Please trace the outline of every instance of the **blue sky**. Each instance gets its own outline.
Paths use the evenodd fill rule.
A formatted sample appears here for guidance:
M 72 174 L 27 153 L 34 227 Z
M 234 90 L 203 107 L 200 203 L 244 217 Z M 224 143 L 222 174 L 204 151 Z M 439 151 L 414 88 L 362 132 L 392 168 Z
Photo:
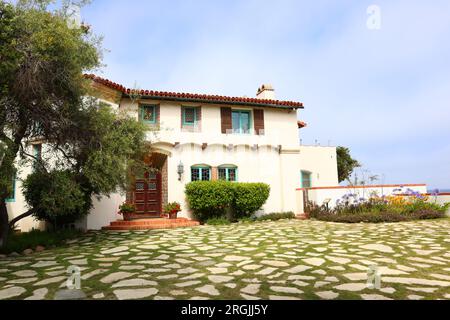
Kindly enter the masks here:
M 312 144 L 317 140 L 323 145 L 340 145 L 349 147 L 354 157 L 374 174 L 384 175 L 384 183 L 427 183 L 431 187 L 450 188 L 450 4 L 449 0 L 419 1 L 344 1 L 269 1 L 243 0 L 209 1 L 195 0 L 171 1 L 96 0 L 82 10 L 82 18 L 91 25 L 96 33 L 104 36 L 104 47 L 110 51 L 105 54 L 105 66 L 99 75 L 132 87 L 136 81 L 139 87 L 149 89 L 220 94 L 238 96 L 254 96 L 259 85 L 270 82 L 276 89 L 277 99 L 303 101 L 306 108 L 299 115 L 299 119 L 306 121 L 310 126 L 301 131 L 303 144 Z M 373 3 L 381 8 L 381 30 L 369 30 L 366 25 L 368 17 L 366 10 Z

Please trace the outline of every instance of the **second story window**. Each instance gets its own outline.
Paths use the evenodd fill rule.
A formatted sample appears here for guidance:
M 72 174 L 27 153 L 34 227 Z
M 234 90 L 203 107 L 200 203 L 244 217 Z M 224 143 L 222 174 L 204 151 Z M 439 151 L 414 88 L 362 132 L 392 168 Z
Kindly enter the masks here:
M 197 113 L 196 108 L 192 107 L 184 107 L 182 111 L 183 122 L 183 126 L 195 126 L 197 123 Z
M 233 110 L 232 113 L 232 127 L 233 133 L 244 134 L 248 134 L 250 133 L 251 123 L 251 115 L 250 111 L 240 110 Z
M 191 168 L 191 181 L 210 181 L 211 179 L 211 168 L 206 166 L 194 166 L 192 167 Z
M 140 108 L 140 112 L 139 117 L 142 122 L 149 124 L 156 124 L 156 106 L 154 105 L 141 105 Z

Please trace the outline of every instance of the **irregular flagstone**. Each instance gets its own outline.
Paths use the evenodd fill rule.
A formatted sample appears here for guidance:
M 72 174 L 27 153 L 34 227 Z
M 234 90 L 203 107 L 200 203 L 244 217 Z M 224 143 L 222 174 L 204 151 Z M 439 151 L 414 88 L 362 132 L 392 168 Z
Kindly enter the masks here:
M 362 294 L 361 296 L 363 300 L 393 300 L 393 299 L 380 295 L 376 294 Z
M 114 262 L 120 260 L 120 258 L 116 257 L 109 257 L 107 258 L 98 258 L 94 259 L 95 261 L 106 262 Z
M 73 265 L 78 265 L 76 266 L 83 265 L 87 265 L 88 263 L 87 259 L 85 258 L 86 259 L 70 260 L 69 263 L 71 263 Z
M 123 280 L 118 282 L 113 285 L 112 284 L 112 288 L 125 287 L 130 287 L 149 286 L 157 286 L 157 282 L 143 279 L 131 279 L 127 280 Z
M 243 293 L 251 295 L 255 295 L 259 292 L 261 284 L 250 284 L 248 285 L 242 289 L 241 290 Z
M 26 284 L 37 281 L 39 279 L 36 277 L 32 277 L 30 278 L 25 278 L 15 279 L 7 281 L 8 284 Z
M 125 289 L 117 290 L 113 291 L 118 300 L 128 300 L 141 299 L 149 297 L 157 294 L 158 290 L 154 288 L 147 288 L 143 289 Z
M 302 287 L 310 285 L 309 283 L 299 280 L 297 280 L 293 282 L 294 285 Z
M 343 274 L 343 276 L 352 281 L 368 280 L 368 274 L 366 273 L 350 273 L 348 274 Z
M 111 254 L 126 251 L 127 251 L 130 249 L 126 246 L 118 246 L 120 247 L 116 247 L 109 249 L 107 249 L 100 252 L 103 254 Z
M 450 275 L 446 275 L 431 273 L 433 274 L 430 274 L 431 277 L 436 278 L 442 280 L 446 280 L 450 281 Z
M 169 292 L 170 295 L 177 296 L 187 295 L 187 292 L 182 290 L 173 290 Z
M 0 300 L 8 299 L 17 297 L 25 293 L 26 291 L 27 290 L 21 287 L 16 287 L 14 286 L 9 288 L 4 289 L 0 289 Z
M 213 296 L 217 296 L 221 294 L 220 293 L 214 286 L 210 285 L 205 285 L 205 286 L 194 289 L 200 292 Z
M 361 246 L 360 247 L 360 248 L 377 251 L 385 253 L 392 253 L 394 252 L 392 248 L 389 246 L 381 244 L 369 244 Z
M 224 286 L 232 289 L 236 288 L 238 286 L 234 283 L 227 283 L 225 284 L 224 285 Z
M 270 274 L 276 270 L 278 269 L 269 267 L 257 272 L 256 275 L 266 275 Z
M 326 260 L 327 259 L 333 262 L 341 264 L 349 264 L 347 263 L 351 262 L 351 260 L 347 258 L 338 257 L 330 256 L 326 256 Z
M 174 274 L 171 274 L 167 275 L 163 275 L 157 276 L 157 279 L 165 280 L 166 279 L 174 279 L 179 277 L 178 275 Z
M 175 284 L 175 286 L 180 287 L 188 287 L 196 285 L 201 283 L 201 281 L 186 281 L 188 282 L 184 282 Z
M 227 273 L 228 271 L 228 269 L 223 267 L 216 267 L 214 268 L 207 268 L 207 270 L 214 274 L 220 274 Z
M 407 287 L 408 290 L 420 292 L 431 293 L 435 292 L 438 288 L 421 287 Z
M 420 300 L 424 299 L 424 297 L 419 295 L 408 295 L 407 299 L 408 298 L 410 300 Z
M 24 299 L 25 300 L 44 300 L 48 292 L 48 289 L 46 288 L 41 288 L 33 291 L 33 295 Z
M 234 262 L 238 261 L 249 260 L 250 258 L 245 256 L 241 256 L 229 255 L 231 256 L 226 256 L 222 259 L 225 261 L 236 261 Z
M 55 277 L 43 280 L 33 284 L 35 286 L 43 286 L 54 283 L 62 281 L 67 279 L 67 277 L 63 276 L 58 276 L 60 277 Z
M 86 280 L 89 279 L 94 276 L 98 275 L 107 271 L 106 269 L 98 269 L 94 270 L 86 274 L 82 274 L 81 277 L 82 280 Z
M 57 265 L 57 262 L 55 261 L 40 261 L 32 265 L 31 266 L 31 267 L 36 268 L 41 268 Z
M 366 283 L 345 283 L 347 284 L 342 284 L 334 287 L 335 289 L 345 291 L 361 291 L 367 288 L 367 287 Z
M 242 269 L 247 270 L 256 270 L 262 268 L 262 266 L 260 265 L 250 264 L 248 265 L 244 265 L 242 268 Z
M 177 270 L 177 273 L 180 274 L 191 274 L 196 272 L 200 270 L 194 268 L 188 267 L 190 268 L 186 268 Z
M 301 273 L 312 268 L 312 267 L 301 265 L 299 265 L 292 268 L 283 271 L 292 274 Z
M 408 284 L 412 284 L 430 286 L 437 286 L 448 287 L 450 286 L 450 282 L 444 281 L 432 280 L 416 278 L 410 278 L 390 277 L 382 277 L 382 281 L 384 282 L 391 283 Z
M 269 288 L 275 292 L 284 293 L 295 294 L 299 294 L 303 293 L 303 291 L 297 288 L 291 287 L 286 287 L 274 286 Z
M 136 274 L 132 273 L 126 272 L 114 272 L 116 273 L 112 273 L 104 277 L 100 280 L 101 282 L 107 284 L 119 281 L 132 276 Z
M 331 300 L 336 299 L 339 295 L 338 293 L 331 291 L 323 291 L 314 293 L 322 299 L 327 300 Z
M 141 270 L 145 269 L 145 266 L 139 265 L 126 265 L 124 266 L 120 266 L 119 269 L 122 270 L 126 271 Z
M 211 282 L 216 283 L 222 283 L 231 281 L 234 278 L 231 276 L 226 276 L 214 275 L 210 275 L 212 276 L 208 276 L 208 278 Z
M 261 298 L 254 296 L 243 293 L 241 293 L 242 298 L 244 298 L 246 300 L 261 300 Z
M 275 267 L 287 267 L 290 265 L 287 262 L 275 260 L 264 260 L 260 263 L 267 265 Z
M 162 273 L 166 272 L 171 271 L 170 269 L 166 268 L 150 268 L 145 270 L 144 271 L 144 272 L 153 273 Z
M 269 296 L 269 300 L 301 300 L 301 299 L 297 297 L 287 296 L 271 295 Z
M 12 274 L 19 277 L 23 277 L 27 278 L 36 276 L 37 274 L 37 272 L 33 270 L 21 270 L 23 271 L 19 271 L 12 273 Z
M 104 293 L 97 293 L 99 294 L 95 294 L 91 297 L 93 297 L 93 299 L 101 299 L 105 298 L 105 297 Z

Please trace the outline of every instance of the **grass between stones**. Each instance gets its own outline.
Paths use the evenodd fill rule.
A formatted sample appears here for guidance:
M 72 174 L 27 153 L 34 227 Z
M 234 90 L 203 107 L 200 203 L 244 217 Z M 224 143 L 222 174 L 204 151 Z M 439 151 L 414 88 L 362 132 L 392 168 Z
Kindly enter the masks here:
M 156 299 L 275 299 L 281 297 L 304 299 L 417 299 L 448 299 L 450 292 L 450 219 L 382 224 L 343 224 L 314 221 L 287 220 L 225 226 L 205 226 L 184 229 L 128 232 L 92 232 L 70 241 L 68 245 L 29 256 L 0 260 L 0 299 L 29 299 L 37 289 L 49 289 L 43 299 L 54 299 L 56 292 L 66 288 L 67 267 L 76 264 L 81 268 L 81 289 L 90 300 L 96 297 L 103 299 L 129 298 Z M 368 269 L 375 264 L 380 272 L 381 289 L 369 289 L 366 285 Z M 36 285 L 44 280 L 48 284 Z

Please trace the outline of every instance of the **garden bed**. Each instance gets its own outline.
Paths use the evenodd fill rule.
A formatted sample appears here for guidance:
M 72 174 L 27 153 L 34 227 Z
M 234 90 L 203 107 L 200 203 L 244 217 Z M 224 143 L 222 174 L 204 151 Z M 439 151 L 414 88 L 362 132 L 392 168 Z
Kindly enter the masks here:
M 352 193 L 345 195 L 340 199 L 336 201 L 336 205 L 330 209 L 328 205 L 320 206 L 312 202 L 308 203 L 306 210 L 310 218 L 322 221 L 348 223 L 358 223 L 362 222 L 373 223 L 397 222 L 444 218 L 450 203 L 443 205 L 431 200 L 429 195 L 423 195 L 410 189 L 401 189 L 394 190 L 398 193 L 390 196 L 381 196 L 373 195 L 368 199 L 362 198 L 357 193 Z

